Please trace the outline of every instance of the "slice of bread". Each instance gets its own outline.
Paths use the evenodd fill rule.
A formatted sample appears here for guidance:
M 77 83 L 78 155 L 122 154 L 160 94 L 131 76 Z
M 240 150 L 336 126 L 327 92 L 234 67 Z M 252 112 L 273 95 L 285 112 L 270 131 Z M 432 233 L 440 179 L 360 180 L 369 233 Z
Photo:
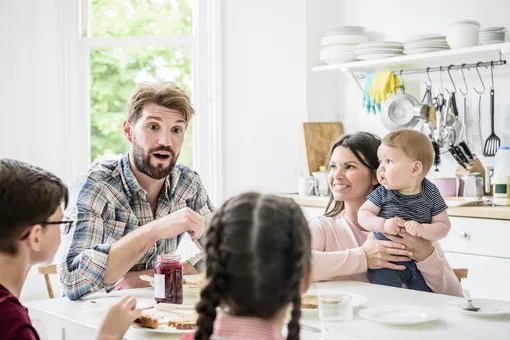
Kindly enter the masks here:
M 175 328 L 178 330 L 193 330 L 196 324 L 196 318 L 193 314 L 193 316 L 189 315 L 190 316 L 182 316 L 181 318 L 174 320 L 172 320 L 168 322 L 168 326 L 171 327 Z
M 318 297 L 314 295 L 305 295 L 301 297 L 301 308 L 308 309 L 317 309 L 318 307 Z
M 133 321 L 137 324 L 142 327 L 155 329 L 158 327 L 159 323 L 158 319 L 154 317 L 145 315 L 143 315 Z

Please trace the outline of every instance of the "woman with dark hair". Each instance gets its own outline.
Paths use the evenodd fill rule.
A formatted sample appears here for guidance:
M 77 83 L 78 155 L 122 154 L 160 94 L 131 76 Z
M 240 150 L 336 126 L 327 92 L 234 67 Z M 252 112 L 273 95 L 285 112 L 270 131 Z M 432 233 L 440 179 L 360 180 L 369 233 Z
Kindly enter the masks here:
M 214 214 L 206 234 L 206 281 L 202 288 L 199 301 L 196 306 L 198 317 L 196 333 L 186 335 L 183 339 L 194 339 L 198 340 L 215 339 L 270 340 L 283 339 L 282 331 L 289 308 L 291 307 L 291 318 L 289 322 L 287 339 L 299 339 L 300 328 L 299 324 L 301 300 L 301 294 L 308 289 L 310 274 L 311 248 L 311 237 L 307 222 L 299 206 L 291 199 L 256 193 L 245 193 L 227 200 Z
M 368 282 L 366 270 L 385 268 L 404 270 L 405 266 L 392 263 L 410 260 L 415 260 L 429 287 L 436 293 L 461 296 L 461 286 L 439 245 L 430 241 L 404 233 L 399 237 L 386 234 L 389 240 L 376 240 L 358 222 L 358 211 L 372 191 L 379 185 L 376 175 L 376 171 L 379 165 L 377 153 L 381 140 L 373 134 L 361 132 L 355 134 L 342 136 L 332 145 L 329 155 L 329 167 L 328 181 L 332 193 L 324 215 L 312 219 L 309 224 L 312 236 L 312 280 L 354 280 Z

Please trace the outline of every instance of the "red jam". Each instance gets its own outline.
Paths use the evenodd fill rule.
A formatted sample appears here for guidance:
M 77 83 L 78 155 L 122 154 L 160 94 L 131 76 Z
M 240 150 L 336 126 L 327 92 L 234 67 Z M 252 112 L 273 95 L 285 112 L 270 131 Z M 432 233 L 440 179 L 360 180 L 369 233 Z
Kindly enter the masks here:
M 154 269 L 154 277 L 155 299 L 156 303 L 162 303 L 182 304 L 183 300 L 183 269 L 179 255 L 172 255 L 166 254 L 164 255 L 159 255 L 157 258 Z

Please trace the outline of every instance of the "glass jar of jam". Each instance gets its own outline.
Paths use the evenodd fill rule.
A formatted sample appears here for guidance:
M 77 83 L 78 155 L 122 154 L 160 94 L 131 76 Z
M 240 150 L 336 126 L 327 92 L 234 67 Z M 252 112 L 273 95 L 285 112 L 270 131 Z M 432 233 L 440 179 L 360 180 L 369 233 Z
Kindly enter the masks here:
M 180 262 L 180 256 L 178 255 L 163 254 L 158 256 L 154 268 L 154 277 L 155 299 L 157 303 L 165 302 L 163 303 L 182 304 L 183 300 L 183 268 Z

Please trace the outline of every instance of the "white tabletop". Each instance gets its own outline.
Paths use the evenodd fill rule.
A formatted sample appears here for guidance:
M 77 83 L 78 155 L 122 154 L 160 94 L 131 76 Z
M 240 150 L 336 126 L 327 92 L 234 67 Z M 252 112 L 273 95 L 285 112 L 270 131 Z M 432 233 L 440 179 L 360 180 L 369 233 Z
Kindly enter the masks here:
M 510 317 L 486 318 L 473 317 L 456 312 L 444 306 L 445 302 L 453 297 L 438 294 L 426 293 L 351 281 L 342 282 L 327 282 L 314 284 L 310 291 L 329 292 L 345 291 L 364 295 L 369 300 L 362 306 L 355 308 L 352 321 L 339 322 L 329 327 L 334 339 L 390 339 L 408 337 L 414 340 L 436 340 L 447 339 L 478 340 L 482 338 L 493 340 L 510 340 Z M 50 339 L 91 339 L 102 321 L 100 313 L 89 311 L 78 304 L 81 302 L 73 302 L 65 298 L 54 299 L 29 302 L 25 304 L 33 318 L 38 318 L 46 322 L 50 321 Z M 433 309 L 439 314 L 439 319 L 431 322 L 413 326 L 390 326 L 377 323 L 363 318 L 358 315 L 359 309 L 388 305 L 408 305 Z M 159 334 L 147 332 L 139 329 L 131 328 L 126 335 L 125 339 L 133 340 L 138 339 L 177 339 L 182 335 Z M 94 294 L 87 299 L 96 299 L 102 296 L 115 296 L 130 295 L 142 298 L 153 298 L 153 289 L 149 288 L 113 292 L 107 295 L 103 293 Z M 304 324 L 320 328 L 320 321 L 316 318 L 307 316 L 301 321 Z M 321 334 L 302 330 L 302 339 L 321 339 Z M 193 304 L 196 300 L 196 296 L 186 294 L 184 304 Z M 59 336 L 65 328 L 65 337 Z

